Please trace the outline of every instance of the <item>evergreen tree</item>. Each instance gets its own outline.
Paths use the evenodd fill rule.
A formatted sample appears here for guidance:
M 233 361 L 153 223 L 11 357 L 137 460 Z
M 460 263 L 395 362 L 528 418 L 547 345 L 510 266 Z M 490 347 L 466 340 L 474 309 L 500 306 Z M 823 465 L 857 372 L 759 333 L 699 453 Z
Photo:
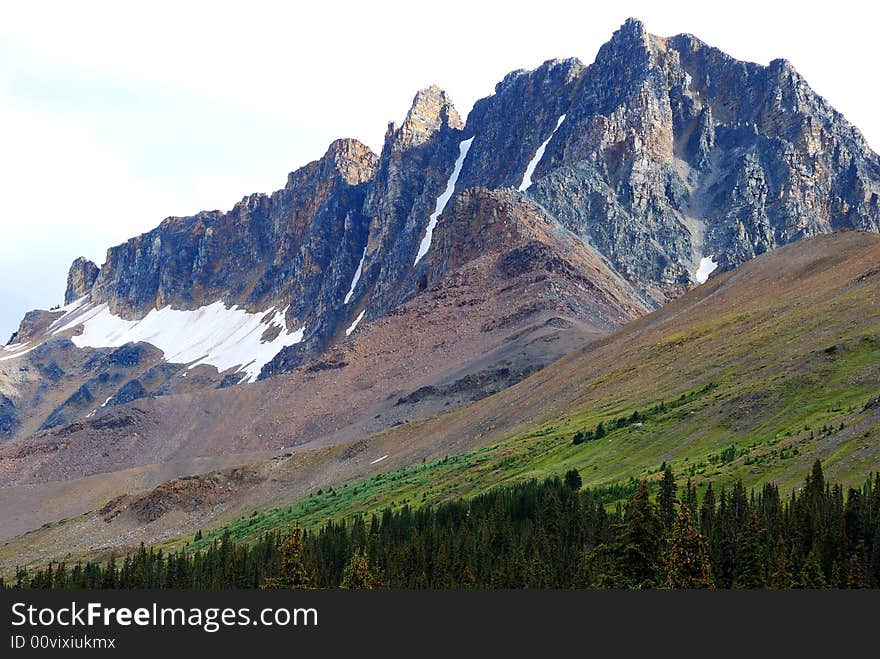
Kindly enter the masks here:
M 282 543 L 280 549 L 280 577 L 267 579 L 262 586 L 265 589 L 305 589 L 313 587 L 314 581 L 314 576 L 306 567 L 303 556 L 304 552 L 303 543 L 304 534 L 302 528 L 292 526 L 287 537 Z
M 685 491 L 682 503 L 687 506 L 690 511 L 695 515 L 699 510 L 698 493 L 690 478 L 689 478 L 685 486 Z
M 664 557 L 665 583 L 666 588 L 685 589 L 714 588 L 714 581 L 712 577 L 707 544 L 695 525 L 688 506 L 682 505 L 679 510 Z
M 663 476 L 660 483 L 657 496 L 657 503 L 664 528 L 668 531 L 671 530 L 675 521 L 675 512 L 674 507 L 676 495 L 676 484 L 673 472 L 670 466 L 665 465 L 663 471 Z
M 618 571 L 630 588 L 651 588 L 657 585 L 661 559 L 660 552 L 662 536 L 662 523 L 655 505 L 650 502 L 648 492 L 647 481 L 641 481 L 636 492 L 627 504 L 624 520 L 620 528 L 615 550 Z
M 792 585 L 792 581 L 791 572 L 789 566 L 789 558 L 787 549 L 782 535 L 778 536 L 771 556 L 770 575 L 770 587 L 777 590 L 789 589 Z
M 752 589 L 763 588 L 767 585 L 764 573 L 765 560 L 759 523 L 754 513 L 748 512 L 741 536 L 737 545 L 733 587 L 740 589 Z
M 577 491 L 581 489 L 583 482 L 579 473 L 576 469 L 572 469 L 567 471 L 564 478 L 564 482 L 565 486 L 572 490 Z
M 876 528 L 873 538 L 869 571 L 871 579 L 870 585 L 874 588 L 880 588 L 880 523 L 880 519 L 878 519 Z
M 340 587 L 344 589 L 357 589 L 361 590 L 381 588 L 382 582 L 370 567 L 365 550 L 357 549 L 343 571 Z

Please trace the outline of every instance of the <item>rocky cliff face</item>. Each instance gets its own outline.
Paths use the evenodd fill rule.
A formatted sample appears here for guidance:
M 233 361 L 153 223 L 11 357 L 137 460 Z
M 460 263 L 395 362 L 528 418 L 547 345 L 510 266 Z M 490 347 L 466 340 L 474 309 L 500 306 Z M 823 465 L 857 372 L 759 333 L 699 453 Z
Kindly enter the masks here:
M 325 303 L 326 283 L 351 277 L 357 265 L 358 250 L 365 243 L 368 220 L 361 211 L 367 190 L 366 183 L 372 179 L 377 158 L 366 146 L 354 140 L 337 140 L 322 158 L 292 173 L 285 188 L 271 195 L 255 194 L 244 198 L 228 212 L 208 211 L 190 217 L 165 219 L 159 227 L 108 251 L 107 260 L 94 283 L 91 293 L 92 302 L 107 302 L 112 312 L 127 317 L 139 317 L 151 309 L 170 305 L 182 309 L 194 309 L 218 300 L 255 310 L 271 307 L 288 308 L 289 325 L 299 325 Z
M 81 298 L 90 292 L 99 274 L 99 269 L 97 265 L 83 257 L 79 257 L 72 264 L 69 270 L 64 300 L 66 305 L 71 303 Z
M 434 86 L 418 92 L 402 126 L 389 125 L 375 180 L 364 210 L 371 219 L 371 236 L 365 258 L 363 284 L 365 288 L 372 282 L 372 289 L 367 304 L 370 318 L 384 315 L 413 293 L 412 274 L 419 247 L 427 229 L 428 221 L 452 174 L 462 138 L 463 124 L 446 93 Z
M 856 129 L 819 97 L 785 60 L 776 60 L 766 67 L 737 61 L 687 34 L 666 39 L 650 36 L 639 22 L 629 20 L 600 51 L 594 64 L 586 69 L 567 114 L 536 171 L 537 183 L 529 192 L 560 221 L 604 252 L 621 272 L 660 301 L 692 282 L 702 256 L 712 255 L 722 268 L 729 268 L 770 249 L 804 237 L 843 228 L 880 230 L 880 162 Z
M 291 369 L 346 338 L 358 321 L 368 322 L 388 314 L 506 235 L 521 234 L 524 215 L 537 214 L 555 230 L 595 252 L 628 287 L 623 303 L 653 308 L 696 284 L 698 266 L 708 256 L 724 270 L 775 247 L 814 234 L 849 228 L 880 231 L 880 161 L 855 128 L 816 94 L 788 63 L 779 59 L 765 66 L 738 61 L 688 35 L 663 38 L 649 35 L 641 23 L 629 19 L 587 66 L 576 60 L 551 60 L 532 71 L 514 71 L 497 84 L 494 95 L 477 102 L 464 125 L 446 93 L 435 86 L 418 92 L 402 125 L 390 124 L 379 157 L 354 139 L 334 142 L 324 157 L 292 173 L 285 188 L 271 195 L 249 195 L 227 213 L 211 211 L 184 218 L 169 218 L 154 230 L 109 250 L 102 269 L 80 258 L 71 268 L 66 301 L 88 295 L 91 304 L 107 303 L 114 314 L 136 320 L 154 308 L 196 309 L 219 300 L 251 311 L 286 310 L 286 331 L 303 328 L 302 341 L 284 348 L 263 374 Z M 540 252 L 552 264 L 560 241 L 544 241 Z
M 666 39 L 649 35 L 641 23 L 629 19 L 603 48 L 588 68 L 575 60 L 551 61 L 530 72 L 513 72 L 496 87 L 496 94 L 475 104 L 464 133 L 476 136 L 462 175 L 463 185 L 522 186 L 529 162 L 544 143 L 543 156 L 535 163 L 527 193 L 555 219 L 605 254 L 620 272 L 657 304 L 692 286 L 700 259 L 710 255 L 724 269 L 792 240 L 844 228 L 879 230 L 880 162 L 856 129 L 814 92 L 787 62 L 778 59 L 766 67 L 738 61 L 686 34 Z

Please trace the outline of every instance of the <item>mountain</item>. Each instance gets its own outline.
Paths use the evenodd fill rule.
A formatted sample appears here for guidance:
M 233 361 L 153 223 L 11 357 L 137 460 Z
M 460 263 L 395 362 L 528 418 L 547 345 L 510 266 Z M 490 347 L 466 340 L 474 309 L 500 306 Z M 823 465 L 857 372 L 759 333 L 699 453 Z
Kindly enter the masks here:
M 549 60 L 533 71 L 513 71 L 462 120 L 445 91 L 433 86 L 418 92 L 401 125 L 390 123 L 379 155 L 354 139 L 335 140 L 322 157 L 290 174 L 284 190 L 245 197 L 230 210 L 167 218 L 156 229 L 109 249 L 101 266 L 79 258 L 70 266 L 64 308 L 29 312 L 0 357 L 0 471 L 6 537 L 193 474 L 239 468 L 283 455 L 337 455 L 338 448 L 385 431 L 395 438 L 441 414 L 465 414 L 537 383 L 556 361 L 587 344 L 596 346 L 686 299 L 697 299 L 713 280 L 789 243 L 844 230 L 860 236 L 880 231 L 880 160 L 857 131 L 781 59 L 764 66 L 738 61 L 686 34 L 665 38 L 650 35 L 639 21 L 628 20 L 587 66 L 577 60 Z M 433 432 L 435 447 L 460 451 L 511 424 L 500 416 L 455 438 Z M 359 473 L 344 460 L 330 464 L 309 456 L 320 464 L 307 484 L 327 483 Z M 399 451 L 383 467 L 431 454 L 419 440 L 423 452 Z M 525 406 L 505 410 L 512 421 L 527 409 L 539 417 L 546 411 Z M 618 378 L 609 364 L 596 378 Z
M 641 302 L 653 307 L 677 296 L 696 282 L 700 265 L 729 269 L 754 256 L 797 239 L 844 228 L 880 231 L 880 161 L 855 128 L 813 91 L 787 61 L 774 59 L 767 67 L 738 61 L 686 34 L 664 39 L 649 35 L 640 21 L 628 20 L 587 67 L 576 60 L 552 60 L 533 71 L 514 71 L 498 84 L 494 95 L 477 102 L 464 124 L 446 93 L 434 86 L 419 92 L 401 126 L 390 124 L 380 156 L 354 140 L 337 140 L 322 158 L 291 174 L 284 191 L 247 196 L 228 213 L 213 211 L 186 218 L 169 218 L 154 230 L 109 250 L 102 269 L 78 259 L 71 268 L 66 304 L 82 297 L 123 319 L 136 321 L 154 309 L 195 310 L 220 302 L 253 313 L 283 312 L 285 335 L 274 344 L 283 357 L 275 362 L 263 356 L 251 365 L 249 379 L 289 369 L 339 342 L 355 319 L 373 320 L 389 313 L 446 272 L 429 251 L 433 230 L 451 196 L 469 188 L 518 189 L 549 218 L 598 251 L 634 287 Z
M 0 492 L 5 509 L 52 510 L 57 517 L 59 492 L 94 498 L 91 509 L 11 541 L 0 549 L 0 564 L 10 570 L 17 562 L 41 564 L 60 551 L 91 557 L 135 549 L 141 540 L 179 547 L 201 528 L 208 544 L 229 528 L 235 538 L 254 539 L 267 529 L 280 529 L 294 523 L 308 527 L 361 512 L 380 512 L 387 506 L 431 504 L 479 494 L 495 486 L 579 470 L 585 483 L 624 497 L 632 478 L 659 479 L 661 462 L 673 466 L 681 484 L 689 477 L 702 494 L 711 481 L 716 492 L 741 477 L 750 487 L 775 482 L 783 495 L 799 485 L 818 456 L 829 479 L 856 487 L 877 466 L 880 452 L 880 236 L 863 232 L 838 232 L 801 241 L 758 257 L 611 333 L 590 341 L 517 384 L 462 407 L 385 430 L 320 447 L 296 446 L 236 468 L 213 468 L 204 462 L 201 475 L 172 478 L 153 487 L 142 478 L 120 497 L 101 474 L 101 490 L 86 478 L 54 485 L 15 486 Z M 573 444 L 575 433 L 596 428 L 601 421 L 608 430 L 604 438 Z

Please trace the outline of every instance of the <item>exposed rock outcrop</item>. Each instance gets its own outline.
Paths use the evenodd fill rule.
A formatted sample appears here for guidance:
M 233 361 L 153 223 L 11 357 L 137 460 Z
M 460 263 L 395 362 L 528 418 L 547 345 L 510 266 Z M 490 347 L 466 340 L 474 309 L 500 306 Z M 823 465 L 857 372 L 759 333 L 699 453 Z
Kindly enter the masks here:
M 81 298 L 89 293 L 99 273 L 99 267 L 91 261 L 82 257 L 78 257 L 72 264 L 69 270 L 65 295 L 65 304 L 69 304 Z
M 110 249 L 102 269 L 81 258 L 74 263 L 68 281 L 67 301 L 89 294 L 91 303 L 107 302 L 111 311 L 128 319 L 140 318 L 154 308 L 194 309 L 219 300 L 254 311 L 285 308 L 288 333 L 303 327 L 302 341 L 284 348 L 262 376 L 294 368 L 344 340 L 359 321 L 367 324 L 392 312 L 451 271 L 515 235 L 553 231 L 590 249 L 613 273 L 597 284 L 595 270 L 571 275 L 600 288 L 614 278 L 622 307 L 654 308 L 697 284 L 699 263 L 710 256 L 722 271 L 793 240 L 841 229 L 880 231 L 880 160 L 858 131 L 811 89 L 786 60 L 776 60 L 766 66 L 738 61 L 686 34 L 667 38 L 650 35 L 638 20 L 627 20 L 587 67 L 576 59 L 549 60 L 533 71 L 514 71 L 497 84 L 494 94 L 477 102 L 464 125 L 446 92 L 434 86 L 418 92 L 401 126 L 390 123 L 379 157 L 355 140 L 336 140 L 322 158 L 292 173 L 283 191 L 247 196 L 229 212 L 207 211 L 185 218 L 168 218 L 156 229 Z M 546 244 L 557 250 L 560 240 L 544 241 L 535 254 L 562 267 L 567 255 L 545 255 Z M 47 316 L 25 322 L 16 341 L 47 326 Z M 523 216 L 541 217 L 541 222 L 522 223 Z

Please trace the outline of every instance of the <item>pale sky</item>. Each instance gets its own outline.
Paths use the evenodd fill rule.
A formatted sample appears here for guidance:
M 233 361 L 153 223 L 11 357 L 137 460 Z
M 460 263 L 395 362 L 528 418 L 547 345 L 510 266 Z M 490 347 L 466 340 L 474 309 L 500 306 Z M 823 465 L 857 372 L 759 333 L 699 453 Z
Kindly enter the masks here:
M 287 2 L 49 2 L 0 0 L 0 253 L 0 343 L 4 343 L 26 310 L 61 304 L 68 264 L 80 254 L 101 264 L 108 247 L 155 226 L 167 215 L 189 215 L 201 209 L 228 209 L 245 194 L 282 188 L 288 172 L 322 155 L 333 138 L 354 136 L 379 151 L 388 120 L 401 121 L 416 91 L 434 82 L 449 92 L 462 116 L 510 70 L 536 67 L 548 58 L 575 56 L 590 64 L 599 48 L 629 15 L 642 19 L 651 33 L 667 36 L 687 31 L 740 59 L 766 64 L 777 56 L 789 59 L 810 84 L 860 129 L 875 148 L 880 147 L 880 97 L 877 80 L 877 7 L 865 2 L 657 2 L 620 0 L 595 6 L 587 2 L 532 1 L 350 2 L 295 3 Z

